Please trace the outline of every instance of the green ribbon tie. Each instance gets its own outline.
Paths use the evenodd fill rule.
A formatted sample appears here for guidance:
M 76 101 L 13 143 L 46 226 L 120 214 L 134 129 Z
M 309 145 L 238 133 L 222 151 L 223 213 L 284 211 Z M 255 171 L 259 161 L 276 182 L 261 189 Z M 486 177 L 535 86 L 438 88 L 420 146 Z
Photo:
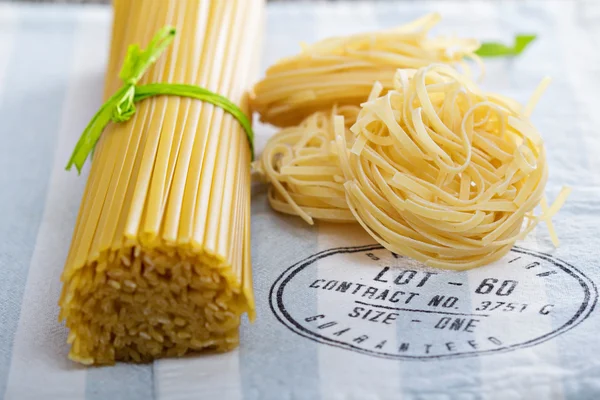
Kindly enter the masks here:
M 192 85 L 184 84 L 156 83 L 138 86 L 138 82 L 146 71 L 160 56 L 172 42 L 176 33 L 175 28 L 167 26 L 158 31 L 144 51 L 136 44 L 129 46 L 126 57 L 119 75 L 124 84 L 118 91 L 105 102 L 91 120 L 83 132 L 73 151 L 66 168 L 69 171 L 74 164 L 80 174 L 83 166 L 89 155 L 93 150 L 106 126 L 112 121 L 116 123 L 128 121 L 136 112 L 135 103 L 153 96 L 165 95 L 187 97 L 210 103 L 219 107 L 236 118 L 246 133 L 250 148 L 252 161 L 254 157 L 254 135 L 250 121 L 241 109 L 225 97 L 204 88 Z
M 520 55 L 536 38 L 536 35 L 523 34 L 515 35 L 513 46 L 509 46 L 498 42 L 486 42 L 482 43 L 479 49 L 474 52 L 479 56 L 485 58 L 498 57 L 512 57 Z

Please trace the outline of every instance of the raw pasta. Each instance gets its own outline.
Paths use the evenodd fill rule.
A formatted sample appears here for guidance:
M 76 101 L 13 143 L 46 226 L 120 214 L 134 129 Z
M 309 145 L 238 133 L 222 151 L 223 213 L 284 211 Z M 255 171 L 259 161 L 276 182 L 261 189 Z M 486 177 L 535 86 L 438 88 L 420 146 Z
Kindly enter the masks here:
M 209 349 L 223 351 L 237 347 L 240 315 L 246 312 L 253 318 L 254 308 L 250 263 L 250 153 L 246 135 L 234 117 L 212 104 L 186 98 L 161 96 L 139 102 L 136 114 L 129 122 L 109 125 L 97 146 L 62 278 L 64 283 L 60 316 L 69 328 L 70 358 L 84 364 L 105 364 L 120 360 L 141 362 L 164 356 L 180 356 L 190 351 Z M 263 9 L 263 0 L 201 0 L 157 1 L 150 6 L 145 0 L 115 0 L 114 5 L 114 25 L 105 99 L 120 87 L 118 72 L 129 44 L 138 43 L 143 46 L 165 25 L 176 26 L 178 34 L 174 42 L 142 79 L 142 84 L 160 82 L 194 84 L 224 95 L 248 112 L 246 90 L 256 71 Z
M 393 252 L 409 256 L 436 268 L 467 269 L 490 263 L 506 254 L 516 241 L 523 238 L 541 221 L 548 221 L 553 241 L 558 242 L 550 221 L 567 197 L 569 190 L 564 188 L 550 208 L 543 195 L 548 173 L 544 143 L 528 117 L 548 81 L 543 82 L 526 107 L 505 97 L 481 91 L 473 81 L 448 65 L 433 64 L 414 71 L 398 69 L 393 78 L 393 90 L 385 91 L 381 84 L 375 83 L 368 101 L 347 116 L 340 112 L 319 112 L 305 119 L 299 126 L 285 129 L 270 140 L 258 166 L 272 185 L 271 204 L 276 210 L 299 215 L 311 224 L 313 218 L 350 221 L 349 212 L 374 239 Z M 533 215 L 534 208 L 541 204 L 542 215 Z
M 265 78 L 254 86 L 254 94 L 251 98 L 251 108 L 260 114 L 261 120 L 279 126 L 293 126 L 314 112 L 326 110 L 335 105 L 357 105 L 366 100 L 374 81 L 380 81 L 386 90 L 393 88 L 392 76 L 397 68 L 415 69 L 435 63 L 444 63 L 465 69 L 468 74 L 471 70 L 465 59 L 472 58 L 479 62 L 479 58 L 473 53 L 479 46 L 479 42 L 474 39 L 436 37 L 432 38 L 428 37 L 429 32 L 442 18 L 437 14 L 429 14 L 406 25 L 393 29 L 344 37 L 326 39 L 309 46 L 304 46 L 300 54 L 279 61 L 267 70 Z

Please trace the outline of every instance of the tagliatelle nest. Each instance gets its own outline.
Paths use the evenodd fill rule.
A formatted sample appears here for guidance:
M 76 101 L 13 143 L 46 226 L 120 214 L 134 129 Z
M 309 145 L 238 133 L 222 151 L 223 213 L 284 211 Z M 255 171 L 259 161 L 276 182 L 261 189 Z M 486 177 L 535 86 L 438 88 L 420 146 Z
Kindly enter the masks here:
M 332 37 L 304 47 L 299 54 L 281 60 L 267 69 L 265 78 L 255 85 L 250 101 L 252 109 L 260 114 L 261 120 L 277 126 L 287 127 L 296 125 L 311 114 L 330 108 L 333 104 L 344 105 L 358 105 L 366 99 L 375 80 L 382 82 L 385 89 L 393 89 L 392 78 L 396 69 L 401 68 L 415 69 L 435 63 L 442 63 L 469 70 L 467 59 L 473 59 L 483 66 L 474 52 L 481 46 L 475 38 L 429 37 L 429 31 L 442 20 L 440 14 L 432 13 L 402 26 L 384 31 L 357 34 L 346 37 Z
M 548 208 L 544 198 L 544 190 L 548 175 L 545 152 L 542 139 L 529 120 L 529 115 L 546 82 L 540 87 L 527 107 L 497 95 L 483 92 L 469 79 L 446 65 L 434 64 L 411 73 L 400 69 L 394 77 L 394 88 L 381 96 L 382 85 L 376 84 L 368 101 L 362 105 L 353 125 L 348 130 L 343 116 L 334 114 L 311 127 L 310 117 L 298 127 L 286 129 L 272 139 L 261 162 L 268 180 L 272 182 L 277 194 L 270 197 L 272 206 L 280 211 L 298 214 L 311 223 L 313 218 L 324 219 L 349 211 L 371 236 L 391 251 L 412 257 L 434 267 L 454 269 L 468 269 L 489 263 L 503 256 L 517 240 L 522 239 L 542 220 L 548 222 L 553 239 L 557 241 L 550 219 L 558 210 L 569 193 L 564 189 L 553 206 Z M 543 214 L 535 217 L 533 209 L 541 203 Z M 334 135 L 335 142 L 325 142 Z

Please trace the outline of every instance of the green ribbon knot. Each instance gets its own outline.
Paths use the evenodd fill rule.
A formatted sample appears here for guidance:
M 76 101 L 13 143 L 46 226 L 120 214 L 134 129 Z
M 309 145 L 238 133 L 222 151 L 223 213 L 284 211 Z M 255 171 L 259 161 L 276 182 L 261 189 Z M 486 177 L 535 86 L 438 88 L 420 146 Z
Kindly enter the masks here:
M 172 42 L 176 33 L 175 28 L 167 26 L 158 31 L 144 51 L 136 44 L 129 46 L 119 77 L 125 84 L 101 106 L 100 110 L 96 113 L 83 132 L 73 151 L 73 152 L 65 169 L 70 170 L 74 164 L 80 174 L 83 166 L 89 155 L 93 150 L 103 131 L 110 121 L 117 123 L 126 122 L 136 113 L 135 103 L 153 96 L 167 95 L 187 97 L 211 103 L 221 108 L 235 117 L 246 132 L 250 147 L 252 160 L 254 159 L 254 151 L 253 146 L 254 136 L 250 121 L 241 109 L 225 97 L 204 88 L 192 85 L 184 84 L 156 83 L 138 86 L 137 84 L 149 67 L 156 62 L 159 57 Z

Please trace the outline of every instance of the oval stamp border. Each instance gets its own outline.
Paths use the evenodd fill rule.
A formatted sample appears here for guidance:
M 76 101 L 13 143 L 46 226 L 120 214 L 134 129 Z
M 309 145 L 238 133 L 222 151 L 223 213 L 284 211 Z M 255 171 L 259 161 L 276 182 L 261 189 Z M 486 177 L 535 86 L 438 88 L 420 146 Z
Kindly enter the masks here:
M 328 338 L 307 329 L 293 319 L 286 309 L 283 300 L 283 292 L 286 285 L 295 275 L 320 259 L 339 254 L 357 253 L 385 249 L 380 245 L 366 245 L 362 246 L 339 247 L 321 251 L 306 258 L 289 267 L 275 280 L 269 292 L 269 305 L 277 320 L 291 331 L 299 335 L 315 342 L 356 352 L 380 358 L 399 360 L 413 360 L 430 361 L 442 359 L 473 357 L 482 355 L 509 352 L 522 348 L 534 346 L 549 340 L 575 327 L 588 318 L 595 308 L 598 300 L 598 291 L 595 283 L 576 267 L 551 255 L 515 246 L 511 250 L 511 252 L 528 255 L 551 263 L 576 280 L 583 288 L 584 300 L 575 314 L 566 323 L 546 334 L 524 342 L 493 349 L 444 355 L 422 356 L 414 356 L 385 353 L 361 348 L 345 342 Z

